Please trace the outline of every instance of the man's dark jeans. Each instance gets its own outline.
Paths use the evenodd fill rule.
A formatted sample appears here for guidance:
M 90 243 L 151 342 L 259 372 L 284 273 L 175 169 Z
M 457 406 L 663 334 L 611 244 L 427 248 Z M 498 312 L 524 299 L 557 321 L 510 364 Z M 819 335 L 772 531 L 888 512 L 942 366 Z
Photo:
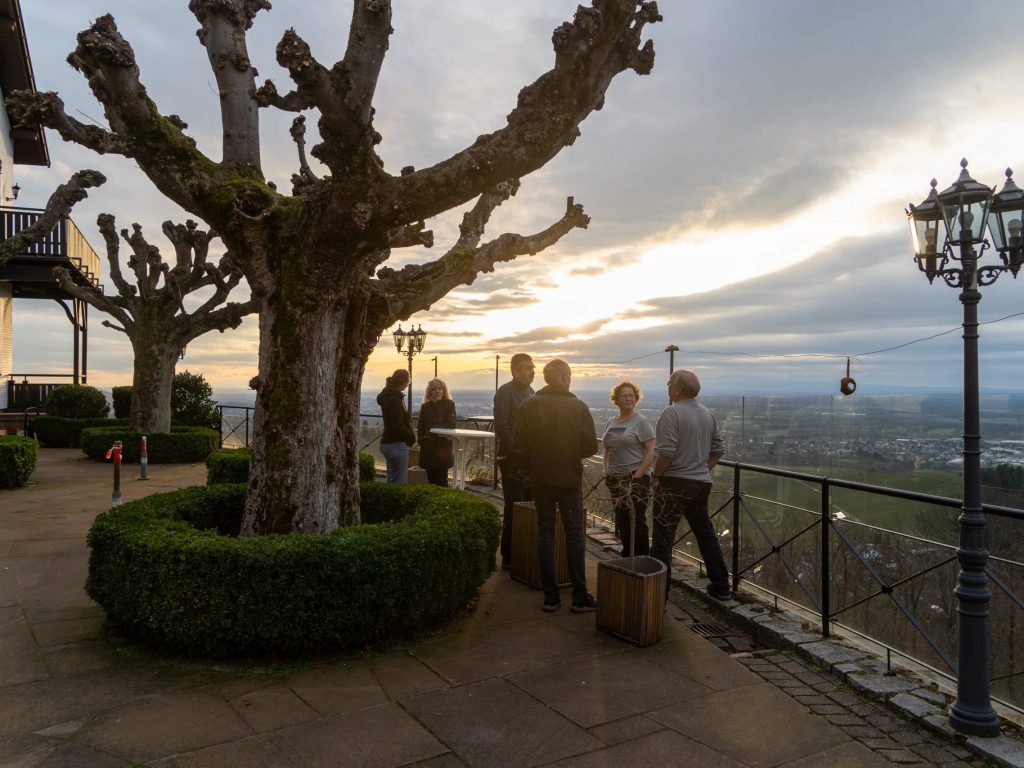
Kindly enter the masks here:
M 654 497 L 653 530 L 651 556 L 665 563 L 668 570 L 667 587 L 670 583 L 673 545 L 681 518 L 685 517 L 696 541 L 714 592 L 728 595 L 731 591 L 728 571 L 717 534 L 709 519 L 707 502 L 712 487 L 712 483 L 662 476 L 660 480 L 660 487 Z
M 559 595 L 556 572 L 555 547 L 555 524 L 556 508 L 560 512 L 565 535 L 568 571 L 572 585 L 573 604 L 580 602 L 588 593 L 585 570 L 585 538 L 582 496 L 580 488 L 557 488 L 539 485 L 534 487 L 534 493 L 538 524 L 537 551 L 541 579 L 545 596 L 549 600 L 557 600 Z
M 511 544 L 513 507 L 515 503 L 532 500 L 532 490 L 528 481 L 520 470 L 516 461 L 512 458 L 507 457 L 498 460 L 504 502 L 503 523 L 500 546 L 500 552 L 503 566 L 508 567 L 511 563 Z

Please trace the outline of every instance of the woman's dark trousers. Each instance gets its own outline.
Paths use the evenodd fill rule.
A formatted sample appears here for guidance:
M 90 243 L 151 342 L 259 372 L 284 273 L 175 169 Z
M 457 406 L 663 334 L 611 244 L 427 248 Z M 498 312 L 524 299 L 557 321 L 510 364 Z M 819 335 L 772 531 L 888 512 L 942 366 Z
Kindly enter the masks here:
M 650 495 L 650 479 L 648 475 L 638 479 L 630 475 L 615 477 L 606 477 L 605 481 L 612 497 L 616 532 L 622 543 L 622 556 L 627 557 L 633 555 L 647 556 L 650 552 L 650 546 L 647 522 L 647 506 Z M 630 503 L 632 503 L 634 514 L 633 527 L 630 531 Z M 636 541 L 635 552 L 632 546 Z

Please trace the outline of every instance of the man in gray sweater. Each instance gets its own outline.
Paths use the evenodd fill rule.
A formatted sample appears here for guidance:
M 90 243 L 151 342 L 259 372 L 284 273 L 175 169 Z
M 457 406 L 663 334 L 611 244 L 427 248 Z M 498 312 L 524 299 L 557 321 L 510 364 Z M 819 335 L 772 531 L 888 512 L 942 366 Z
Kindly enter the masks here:
M 724 445 L 714 415 L 705 407 L 695 401 L 701 386 L 697 376 L 690 370 L 677 370 L 670 375 L 668 389 L 671 405 L 664 410 L 657 422 L 652 487 L 654 494 L 653 530 L 651 555 L 666 564 L 670 583 L 673 544 L 680 520 L 684 515 L 696 540 L 710 580 L 706 590 L 713 597 L 720 600 L 730 600 L 731 592 L 728 570 L 717 534 L 708 516 L 708 500 L 712 485 L 710 472 L 724 453 Z

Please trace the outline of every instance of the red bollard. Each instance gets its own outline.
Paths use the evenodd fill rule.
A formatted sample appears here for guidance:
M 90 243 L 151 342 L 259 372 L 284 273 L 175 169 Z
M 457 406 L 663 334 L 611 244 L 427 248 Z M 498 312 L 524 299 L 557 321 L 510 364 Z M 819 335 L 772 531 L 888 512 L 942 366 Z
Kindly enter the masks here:
M 112 506 L 119 506 L 122 500 L 122 496 L 120 486 L 120 472 L 122 456 L 122 445 L 121 441 L 115 441 L 113 446 L 106 454 L 107 459 L 113 457 L 114 465 L 114 484 L 112 496 Z
M 140 467 L 140 480 L 148 480 L 148 463 L 147 442 L 147 438 L 144 434 L 141 438 Z

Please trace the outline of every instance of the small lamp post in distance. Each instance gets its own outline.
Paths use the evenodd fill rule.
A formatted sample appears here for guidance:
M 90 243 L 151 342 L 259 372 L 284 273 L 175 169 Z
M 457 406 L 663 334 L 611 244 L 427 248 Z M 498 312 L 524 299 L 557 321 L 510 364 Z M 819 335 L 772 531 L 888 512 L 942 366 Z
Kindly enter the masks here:
M 408 393 L 408 411 L 412 413 L 412 402 L 413 392 L 412 373 L 413 367 L 412 358 L 422 351 L 427 333 L 422 329 L 421 325 L 417 328 L 405 332 L 400 325 L 393 335 L 393 339 L 398 352 L 408 357 L 409 384 Z

